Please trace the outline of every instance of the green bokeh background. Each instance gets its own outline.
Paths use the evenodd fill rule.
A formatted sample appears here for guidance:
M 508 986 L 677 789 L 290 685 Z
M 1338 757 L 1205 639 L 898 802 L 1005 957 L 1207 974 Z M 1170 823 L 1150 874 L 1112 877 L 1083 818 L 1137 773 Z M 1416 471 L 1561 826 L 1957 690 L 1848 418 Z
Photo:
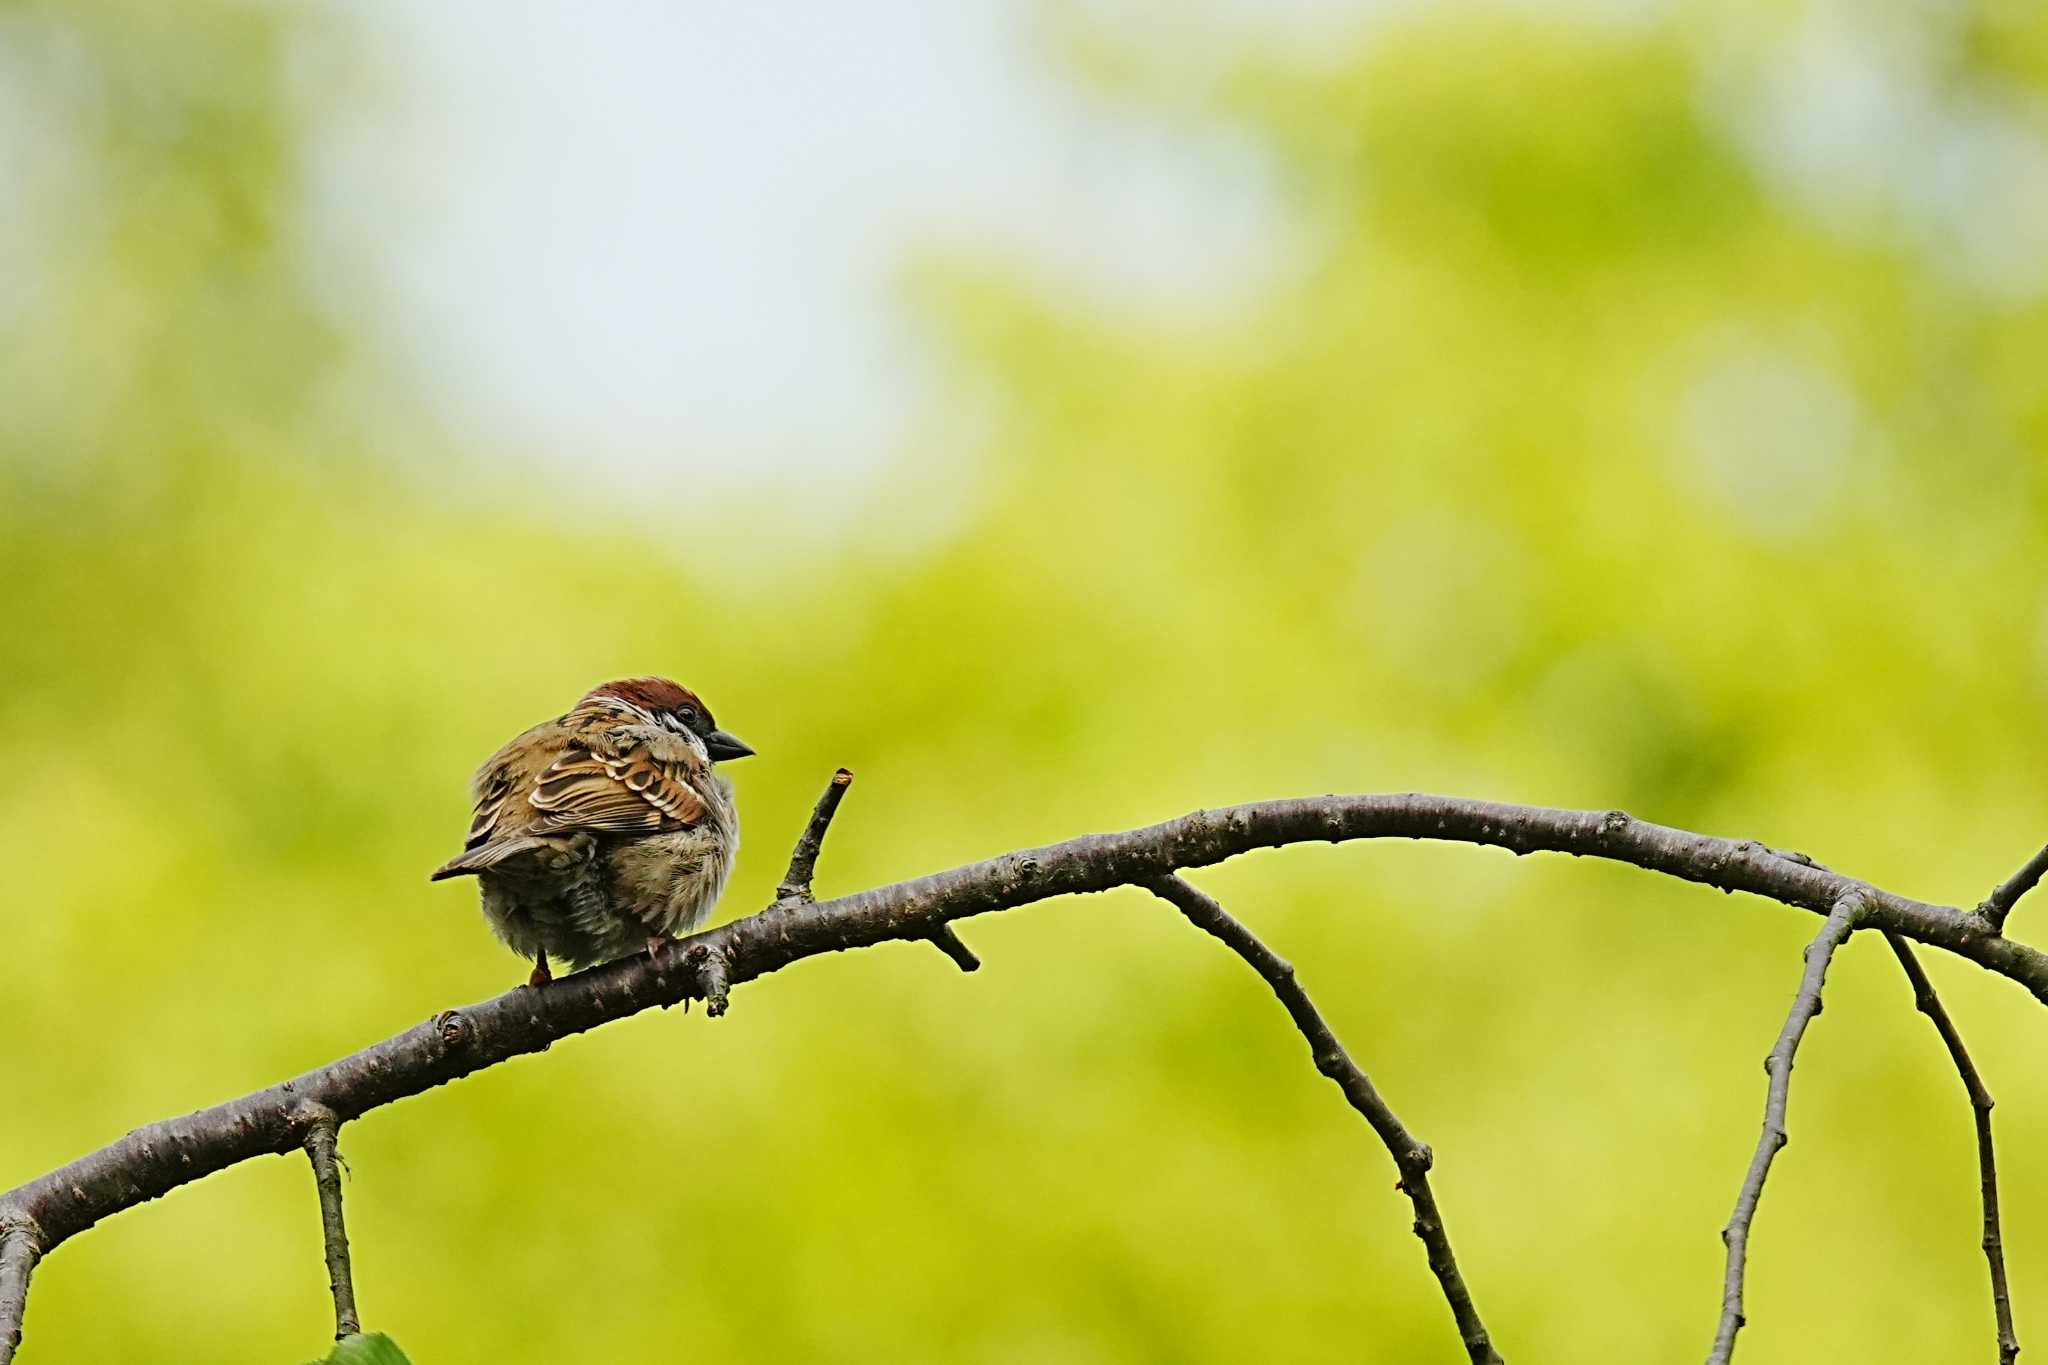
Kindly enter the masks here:
M 2038 6 L 1999 4 L 1420 8 L 1316 50 L 1249 42 L 1179 6 L 1045 11 L 1037 51 L 1102 116 L 1227 144 L 1264 169 L 1295 246 L 1288 267 L 1240 302 L 1166 320 L 1077 301 L 1010 261 L 968 249 L 915 253 L 902 303 L 948 378 L 870 501 L 830 533 L 780 509 L 765 491 L 710 517 L 593 469 L 599 494 L 567 506 L 490 476 L 492 455 L 438 428 L 401 374 L 322 316 L 298 167 L 329 103 L 378 98 L 377 60 L 343 21 L 288 4 L 10 4 L 0 9 L 4 78 L 42 159 L 16 162 L 4 209 L 36 250 L 0 268 L 0 865 L 6 868 L 0 1184 L 26 1178 L 137 1125 L 268 1083 L 512 983 L 464 887 L 429 886 L 465 822 L 463 780 L 516 727 L 621 672 L 673 672 L 763 753 L 735 772 L 749 836 L 723 915 L 765 902 L 808 805 L 835 764 L 859 773 L 820 878 L 831 892 L 1239 799 L 1330 790 L 1438 790 L 1656 818 L 1801 849 L 1911 895 L 1974 902 L 2048 832 L 2048 177 L 1977 173 L 1971 149 L 2042 145 L 2048 29 Z M 801 965 L 744 989 L 726 1019 L 668 1014 L 622 1023 L 352 1124 L 344 1135 L 359 1295 L 419 1365 L 483 1360 L 1366 1361 L 1461 1359 L 1391 1170 L 1245 969 L 1141 893 L 1046 904 L 962 931 L 988 965 L 966 977 L 932 951 L 893 947 Z M 1718 1230 L 1754 1140 L 1771 1042 L 1813 920 L 1623 868 L 1451 847 L 1307 847 L 1256 856 L 1198 878 L 1291 958 L 1335 1025 L 1439 1161 L 1439 1193 L 1481 1310 L 1511 1360 L 1678 1361 L 1701 1355 L 1719 1302 Z M 1756 1227 L 1746 1361 L 1978 1361 L 1992 1355 L 1968 1110 L 1932 1033 L 1878 942 L 1846 949 L 1793 1095 L 1793 1138 Z M 287 1362 L 313 1355 L 330 1318 L 304 1164 L 267 1159 L 180 1191 L 67 1244 L 38 1270 L 22 1360 Z M 1947 959 L 1932 964 L 1998 1096 L 2013 1291 L 2024 1342 L 2048 1331 L 2047 1019 L 2020 991 Z M 1918 53 L 1917 128 L 1948 146 L 1842 145 L 1864 157 L 1845 178 L 1779 157 L 1760 114 L 1842 53 Z

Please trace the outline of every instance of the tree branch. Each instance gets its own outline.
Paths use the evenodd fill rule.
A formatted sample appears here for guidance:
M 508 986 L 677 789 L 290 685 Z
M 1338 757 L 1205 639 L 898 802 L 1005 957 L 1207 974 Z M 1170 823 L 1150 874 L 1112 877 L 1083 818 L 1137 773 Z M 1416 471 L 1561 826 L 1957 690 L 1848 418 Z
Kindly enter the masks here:
M 2018 901 L 2048 873 L 2048 844 L 2040 850 L 1978 906 L 1978 911 L 1989 923 L 1994 933 L 2002 933 L 2007 917 Z
M 41 1233 L 31 1218 L 19 1213 L 0 1213 L 0 1365 L 9 1365 L 20 1342 L 30 1278 L 43 1250 Z
M 1148 889 L 1177 907 L 1190 922 L 1225 944 L 1265 980 L 1307 1042 L 1318 1071 L 1336 1084 L 1352 1107 L 1368 1122 L 1392 1156 L 1400 1177 L 1397 1187 L 1408 1197 L 1415 1211 L 1414 1232 L 1425 1244 L 1429 1264 L 1452 1311 L 1470 1360 L 1476 1365 L 1502 1365 L 1460 1273 L 1428 1179 L 1433 1162 L 1433 1151 L 1406 1128 L 1341 1044 L 1300 983 L 1292 964 L 1279 956 L 1215 900 L 1175 875 L 1147 882 Z
M 343 1216 L 341 1178 L 338 1155 L 338 1123 L 331 1111 L 310 1102 L 305 1109 L 305 1145 L 315 1177 L 320 1205 L 325 1258 L 335 1310 L 337 1340 L 362 1331 L 355 1302 L 350 1257 Z
M 1955 953 L 2019 983 L 2048 1003 L 2048 954 L 1988 931 L 1980 914 L 1897 896 L 1824 868 L 1782 858 L 1756 842 L 1721 839 L 1635 820 L 1620 811 L 1571 811 L 1417 794 L 1316 796 L 1227 807 L 1119 833 L 1089 835 L 818 903 L 784 902 L 693 936 L 681 952 L 640 955 L 438 1015 L 408 1030 L 309 1072 L 210 1108 L 151 1124 L 0 1195 L 0 1222 L 27 1217 L 37 1229 L 32 1242 L 42 1254 L 111 1215 L 243 1161 L 300 1147 L 306 1137 L 301 1102 L 313 1100 L 346 1124 L 373 1110 L 651 1007 L 708 999 L 806 958 L 893 941 L 927 941 L 953 921 L 1059 897 L 1139 884 L 1264 847 L 1373 838 L 1426 839 L 1605 858 L 1729 891 L 1744 891 L 1823 914 L 1852 891 L 1867 899 L 1860 923 Z
M 1931 1020 L 1947 1050 L 1970 1099 L 1976 1128 L 1983 1214 L 1982 1248 L 1987 1257 L 1993 1302 L 1999 1365 L 2012 1365 L 2021 1350 L 2015 1333 L 2002 1246 L 1992 1125 L 1993 1099 L 1966 1050 L 1960 1034 L 1941 1003 L 1931 981 L 1908 943 L 1897 935 L 1888 933 L 1885 937 L 1914 989 L 1916 1007 Z
M 1765 1115 L 1761 1135 L 1739 1192 L 1734 1211 L 1722 1234 L 1727 1250 L 1722 1313 L 1707 1365 L 1726 1365 L 1732 1356 L 1736 1334 L 1744 1324 L 1743 1299 L 1747 1239 L 1764 1183 L 1776 1153 L 1790 1141 L 1785 1126 L 1791 1069 L 1798 1046 L 1809 1021 L 1822 1010 L 1821 989 L 1833 953 L 1857 926 L 1866 908 L 1866 895 L 1852 890 L 1838 900 L 1820 931 L 1804 951 L 1805 968 L 1788 1017 L 1764 1065 L 1769 1078 Z

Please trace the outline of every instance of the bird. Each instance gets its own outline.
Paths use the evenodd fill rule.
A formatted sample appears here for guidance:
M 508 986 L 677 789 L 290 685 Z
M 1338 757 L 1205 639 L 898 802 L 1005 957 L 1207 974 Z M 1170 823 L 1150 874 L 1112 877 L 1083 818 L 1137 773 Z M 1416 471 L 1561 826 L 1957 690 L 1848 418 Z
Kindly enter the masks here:
M 719 727 L 698 695 L 667 677 L 645 676 L 608 681 L 587 692 L 567 713 L 532 727 L 505 744 L 478 769 L 470 786 L 475 809 L 462 852 L 431 873 L 430 881 L 475 875 L 481 886 L 481 909 L 498 939 L 534 965 L 528 984 L 537 989 L 552 981 L 549 957 L 579 969 L 658 948 L 704 923 L 724 887 L 737 850 L 739 829 L 733 789 L 715 765 L 754 755 L 753 748 Z

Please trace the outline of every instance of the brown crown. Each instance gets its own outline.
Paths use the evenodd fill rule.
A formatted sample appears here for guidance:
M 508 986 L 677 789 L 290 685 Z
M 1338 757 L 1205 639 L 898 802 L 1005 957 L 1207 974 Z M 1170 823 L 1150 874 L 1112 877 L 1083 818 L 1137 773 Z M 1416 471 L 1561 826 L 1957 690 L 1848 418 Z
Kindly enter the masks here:
M 607 682 L 595 688 L 580 700 L 585 702 L 601 697 L 616 698 L 654 714 L 675 710 L 687 704 L 697 706 L 708 718 L 709 712 L 700 699 L 688 689 L 667 678 L 655 676 L 648 676 Z

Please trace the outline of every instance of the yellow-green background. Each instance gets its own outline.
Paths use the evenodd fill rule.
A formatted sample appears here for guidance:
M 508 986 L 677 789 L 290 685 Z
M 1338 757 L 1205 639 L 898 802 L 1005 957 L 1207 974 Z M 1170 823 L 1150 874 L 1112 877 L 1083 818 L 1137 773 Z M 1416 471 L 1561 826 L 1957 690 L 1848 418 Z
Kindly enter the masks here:
M 319 100 L 376 98 L 376 55 L 315 9 L 113 2 L 0 9 L 7 79 L 62 139 L 61 172 L 16 204 L 45 246 L 0 309 L 0 1185 L 26 1178 L 139 1124 L 251 1089 L 513 983 L 524 970 L 486 936 L 467 887 L 426 884 L 464 827 L 463 779 L 491 745 L 610 674 L 673 671 L 762 752 L 735 772 L 749 837 L 722 914 L 763 904 L 805 810 L 835 764 L 860 774 L 825 856 L 820 889 L 838 892 L 1068 835 L 1271 794 L 1414 789 L 1598 807 L 1796 847 L 1913 896 L 1973 902 L 2046 836 L 2048 310 L 2036 261 L 2042 184 L 1942 182 L 1939 155 L 1846 189 L 1771 167 L 1744 116 L 1852 6 L 1416 7 L 1351 47 L 1261 50 L 1177 6 L 1056 9 L 1035 29 L 1077 102 L 1235 145 L 1266 167 L 1299 253 L 1252 301 L 1162 322 L 1047 294 L 1011 262 L 966 248 L 914 255 L 901 300 L 948 379 L 849 526 L 821 531 L 762 496 L 650 516 L 629 472 L 568 506 L 514 492 L 313 306 L 296 168 Z M 1130 891 L 967 923 L 981 974 L 907 946 L 806 963 L 740 991 L 727 1018 L 643 1017 L 377 1113 L 344 1133 L 360 1301 L 423 1365 L 492 1360 L 1449 1361 L 1460 1356 L 1385 1157 L 1245 970 L 1147 896 Z M 1356 1056 L 1438 1155 L 1442 1204 L 1485 1319 L 1513 1361 L 1665 1361 L 1702 1355 L 1719 1298 L 1720 1240 L 1811 917 L 1601 864 L 1395 843 L 1271 852 L 1198 877 L 1293 960 Z M 1853 942 L 1795 1078 L 1792 1132 L 1756 1228 L 1746 1361 L 1977 1361 L 1992 1355 L 1968 1115 L 1956 1081 L 1880 944 Z M 218 1175 L 67 1244 L 37 1272 L 23 1361 L 290 1361 L 317 1353 L 329 1318 L 309 1176 L 282 1158 Z M 2009 1252 L 2022 1339 L 2048 1351 L 2047 1015 L 2014 987 L 1942 959 L 1932 964 L 2000 1099 Z M 2048 28 L 2037 5 L 1960 1 L 1853 18 L 1933 63 L 1928 124 L 2043 137 Z M 2014 924 L 2048 938 L 2048 903 Z

